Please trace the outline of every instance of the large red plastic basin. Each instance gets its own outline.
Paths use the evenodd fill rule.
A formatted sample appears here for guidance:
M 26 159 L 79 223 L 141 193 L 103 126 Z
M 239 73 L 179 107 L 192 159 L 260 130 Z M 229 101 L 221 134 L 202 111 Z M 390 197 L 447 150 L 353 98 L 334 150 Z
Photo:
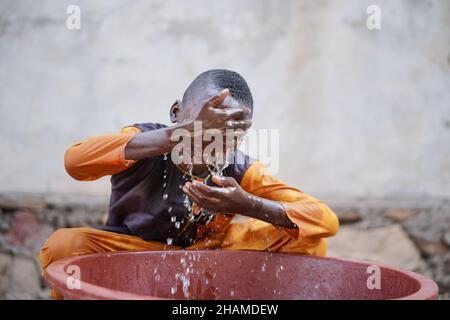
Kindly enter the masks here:
M 73 257 L 52 263 L 47 269 L 46 278 L 49 284 L 58 291 L 67 299 L 436 299 L 438 295 L 438 288 L 435 282 L 418 274 L 380 265 L 380 289 L 375 288 L 369 289 L 367 283 L 372 271 L 368 270 L 370 263 L 340 259 L 315 257 L 300 255 L 242 251 L 211 251 L 170 251 L 122 252 L 106 254 L 93 254 Z M 77 266 L 80 272 L 79 276 L 75 274 L 69 280 L 80 278 L 79 286 L 67 286 L 69 266 Z

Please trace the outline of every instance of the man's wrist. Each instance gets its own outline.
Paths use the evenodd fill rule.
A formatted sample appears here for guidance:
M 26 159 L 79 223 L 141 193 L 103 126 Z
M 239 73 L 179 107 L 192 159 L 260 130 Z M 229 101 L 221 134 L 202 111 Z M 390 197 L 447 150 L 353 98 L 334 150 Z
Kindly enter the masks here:
M 176 130 L 186 130 L 191 133 L 195 132 L 194 131 L 194 121 L 185 121 L 187 122 L 180 123 L 170 127 L 172 131 L 172 132 Z
M 174 134 L 176 131 L 181 130 L 185 130 L 189 132 L 193 131 L 193 126 L 192 122 L 185 122 L 187 123 L 177 124 L 166 128 L 166 138 L 168 142 L 168 146 L 170 149 L 170 151 L 180 142 L 179 138 L 184 135 L 182 134 Z M 178 139 L 173 139 L 176 137 Z

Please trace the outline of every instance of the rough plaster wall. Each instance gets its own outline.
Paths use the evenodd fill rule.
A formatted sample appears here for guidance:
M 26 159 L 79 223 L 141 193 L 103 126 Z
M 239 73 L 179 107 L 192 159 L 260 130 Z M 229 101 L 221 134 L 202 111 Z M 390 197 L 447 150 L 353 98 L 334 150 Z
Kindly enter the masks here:
M 88 136 L 114 132 L 130 123 L 151 121 L 168 123 L 168 108 L 195 76 L 206 69 L 219 67 L 237 70 L 247 79 L 253 91 L 256 103 L 255 127 L 280 129 L 280 170 L 277 176 L 313 194 L 342 198 L 448 198 L 450 194 L 450 1 L 261 1 L 111 1 L 50 1 L 1 0 L 0 5 L 0 192 L 19 191 L 63 193 L 107 194 L 109 190 L 107 177 L 97 182 L 82 183 L 71 180 L 63 169 L 63 152 L 69 145 Z M 82 9 L 82 29 L 71 32 L 65 28 L 66 6 L 77 3 Z M 382 31 L 368 31 L 365 25 L 367 5 L 375 3 L 381 7 Z

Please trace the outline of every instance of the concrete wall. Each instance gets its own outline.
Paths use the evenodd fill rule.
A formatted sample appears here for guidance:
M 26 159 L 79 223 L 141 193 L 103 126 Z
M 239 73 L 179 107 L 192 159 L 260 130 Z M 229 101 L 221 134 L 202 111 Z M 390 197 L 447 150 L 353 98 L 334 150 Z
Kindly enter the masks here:
M 450 1 L 360 1 L 268 1 L 264 0 L 228 1 L 115 1 L 111 0 L 81 1 L 50 1 L 1 0 L 0 8 L 0 192 L 23 191 L 27 192 L 104 195 L 109 192 L 108 178 L 86 184 L 71 180 L 63 169 L 63 152 L 71 144 L 92 135 L 115 132 L 127 124 L 148 121 L 168 123 L 168 108 L 197 74 L 209 68 L 231 68 L 241 73 L 250 83 L 256 102 L 255 125 L 259 128 L 280 128 L 281 158 L 279 177 L 311 193 L 330 198 L 416 199 L 448 198 L 450 194 Z M 370 32 L 366 27 L 366 8 L 371 3 L 381 7 L 382 30 Z M 81 7 L 81 30 L 71 31 L 66 28 L 66 8 L 71 3 Z

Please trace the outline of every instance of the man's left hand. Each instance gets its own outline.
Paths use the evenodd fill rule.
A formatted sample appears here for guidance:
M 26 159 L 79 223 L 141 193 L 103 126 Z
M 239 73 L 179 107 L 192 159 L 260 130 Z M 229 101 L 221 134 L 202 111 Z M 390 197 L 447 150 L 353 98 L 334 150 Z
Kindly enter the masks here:
M 190 182 L 186 182 L 182 190 L 199 206 L 203 208 L 214 212 L 229 213 L 235 213 L 239 214 L 251 209 L 252 204 L 251 195 L 241 188 L 241 187 L 235 179 L 231 177 L 222 177 L 215 175 L 212 178 L 214 183 L 215 183 L 221 187 L 212 187 L 196 181 Z

